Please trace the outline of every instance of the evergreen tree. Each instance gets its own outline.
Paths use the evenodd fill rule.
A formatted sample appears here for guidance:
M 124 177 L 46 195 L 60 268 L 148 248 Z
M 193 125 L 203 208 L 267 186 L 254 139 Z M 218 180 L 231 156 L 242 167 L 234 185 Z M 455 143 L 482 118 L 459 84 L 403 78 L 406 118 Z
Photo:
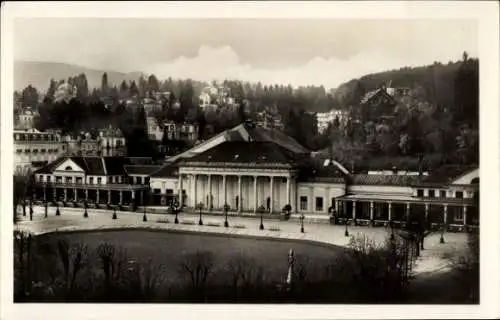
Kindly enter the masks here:
M 105 96 L 108 94 L 109 87 L 108 80 L 108 76 L 106 72 L 104 72 L 102 76 L 101 83 L 101 94 Z

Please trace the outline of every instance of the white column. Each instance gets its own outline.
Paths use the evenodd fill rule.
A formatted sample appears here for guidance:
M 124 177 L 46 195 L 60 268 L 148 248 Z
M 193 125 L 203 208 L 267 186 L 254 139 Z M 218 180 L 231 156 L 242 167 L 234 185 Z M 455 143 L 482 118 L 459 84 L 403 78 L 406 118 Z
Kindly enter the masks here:
M 120 190 L 119 195 L 119 204 L 121 205 L 123 201 L 123 192 L 124 191 Z
M 392 217 L 392 203 L 390 202 L 388 202 L 388 221 L 391 221 Z
M 221 176 L 223 177 L 223 205 L 224 207 L 227 203 L 227 176 L 225 175 Z
M 76 188 L 72 189 L 74 190 L 74 200 L 76 203 L 77 199 L 77 189 Z
M 352 201 L 352 218 L 353 220 L 356 219 L 356 201 Z
M 197 176 L 195 173 L 193 176 L 193 182 L 194 186 L 193 191 L 193 209 L 196 208 L 197 202 Z
M 111 204 L 111 190 L 107 190 L 108 196 L 108 204 Z M 120 193 L 120 205 L 121 203 L 121 191 Z
M 310 198 L 309 207 L 309 211 L 310 213 L 314 213 L 315 210 L 314 205 L 315 207 L 314 198 L 314 194 L 313 187 L 310 187 L 309 190 L 309 200 Z
M 373 221 L 374 219 L 374 202 L 372 201 L 370 201 L 370 220 Z
M 64 188 L 64 192 L 63 190 L 64 194 L 64 201 L 67 202 L 67 188 Z
M 286 204 L 290 204 L 291 206 L 290 199 L 290 181 L 291 177 L 289 177 L 291 176 L 287 177 L 286 188 Z
M 464 218 L 463 225 L 466 226 L 467 226 L 467 207 L 465 204 L 463 207 L 463 220 Z
M 409 221 L 410 219 L 410 204 L 408 201 L 406 204 L 406 220 Z
M 183 204 L 182 187 L 182 174 L 179 173 L 178 189 L 179 205 L 182 209 Z
M 238 175 L 238 209 L 237 207 L 238 212 L 242 212 L 243 203 L 242 202 L 242 176 L 240 175 Z
M 85 200 L 88 201 L 88 190 L 86 187 L 85 192 Z
M 257 195 L 257 180 L 258 176 L 254 176 L 254 213 L 257 213 L 258 202 Z
M 274 197 L 274 180 L 273 176 L 270 176 L 270 213 L 274 212 L 273 211 Z
M 212 190 L 211 185 L 212 187 L 211 180 L 211 174 L 209 174 L 208 177 L 208 209 L 211 210 L 212 206 L 212 194 L 211 192 Z
M 425 221 L 428 221 L 429 209 L 429 203 L 425 203 Z
M 100 190 L 98 189 L 96 189 L 96 203 L 99 203 Z

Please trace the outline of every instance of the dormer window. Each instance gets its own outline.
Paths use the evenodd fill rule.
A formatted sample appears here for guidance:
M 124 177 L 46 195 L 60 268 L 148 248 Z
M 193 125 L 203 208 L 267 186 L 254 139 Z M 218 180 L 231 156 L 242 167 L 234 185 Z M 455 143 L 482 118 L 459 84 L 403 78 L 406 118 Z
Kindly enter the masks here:
M 68 171 L 72 170 L 71 166 L 68 166 L 64 169 Z

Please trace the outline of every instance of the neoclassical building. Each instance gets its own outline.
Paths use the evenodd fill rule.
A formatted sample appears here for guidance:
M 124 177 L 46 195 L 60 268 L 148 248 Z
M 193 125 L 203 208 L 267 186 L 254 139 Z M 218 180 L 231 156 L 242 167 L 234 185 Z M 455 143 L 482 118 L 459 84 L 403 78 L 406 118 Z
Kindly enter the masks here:
M 468 226 L 478 225 L 478 202 L 475 198 L 479 190 L 479 167 L 447 165 L 422 175 L 402 170 L 360 173 L 352 173 L 339 163 L 329 158 L 319 160 L 293 139 L 276 130 L 260 127 L 250 123 L 243 123 L 195 146 L 187 151 L 170 158 L 162 165 L 137 165 L 122 157 L 63 157 L 34 172 L 38 183 L 37 196 L 70 199 L 88 199 L 100 203 L 121 204 L 133 202 L 155 207 L 159 210 L 166 210 L 170 203 L 179 202 L 185 212 L 195 210 L 200 203 L 206 212 L 222 212 L 226 203 L 233 214 L 258 214 L 263 206 L 265 214 L 279 214 L 288 203 L 292 209 L 292 218 L 303 216 L 307 219 L 328 221 L 333 215 L 339 223 L 347 218 L 351 223 L 362 224 L 383 225 L 391 221 L 401 224 L 408 223 L 411 217 L 421 216 L 434 225 L 442 225 L 461 230 Z

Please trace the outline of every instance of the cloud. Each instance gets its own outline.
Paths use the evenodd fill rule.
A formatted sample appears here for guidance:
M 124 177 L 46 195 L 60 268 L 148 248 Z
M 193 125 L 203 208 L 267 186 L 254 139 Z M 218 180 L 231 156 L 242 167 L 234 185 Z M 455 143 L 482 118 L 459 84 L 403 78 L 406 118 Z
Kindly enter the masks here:
M 408 51 L 388 53 L 387 51 L 377 50 L 366 51 L 346 59 L 315 57 L 305 63 L 291 67 L 276 69 L 265 69 L 242 63 L 238 53 L 229 46 L 212 47 L 204 45 L 200 47 L 197 54 L 193 57 L 181 56 L 170 62 L 154 65 L 146 68 L 145 72 L 154 74 L 161 78 L 189 78 L 202 81 L 233 79 L 252 82 L 261 82 L 265 84 L 289 84 L 293 86 L 312 85 L 323 85 L 326 89 L 334 88 L 342 83 L 366 74 L 393 69 L 398 69 L 405 66 L 416 66 L 430 64 L 440 59 L 436 59 L 435 52 L 426 55 L 424 51 L 417 54 Z M 447 51 L 441 54 L 441 62 L 446 63 L 450 60 L 460 59 L 461 52 L 457 50 L 456 55 L 450 56 Z

